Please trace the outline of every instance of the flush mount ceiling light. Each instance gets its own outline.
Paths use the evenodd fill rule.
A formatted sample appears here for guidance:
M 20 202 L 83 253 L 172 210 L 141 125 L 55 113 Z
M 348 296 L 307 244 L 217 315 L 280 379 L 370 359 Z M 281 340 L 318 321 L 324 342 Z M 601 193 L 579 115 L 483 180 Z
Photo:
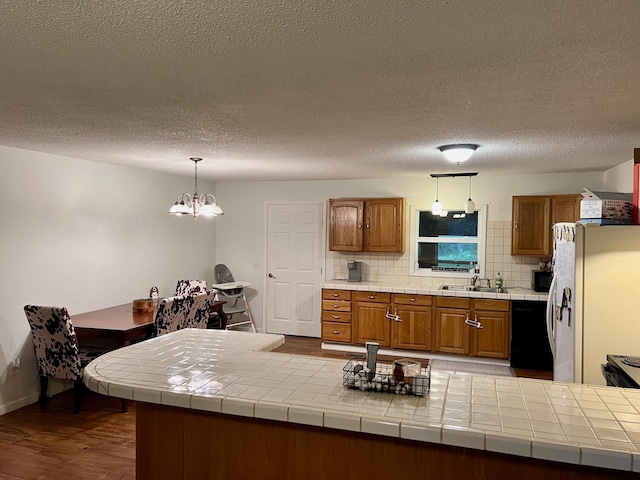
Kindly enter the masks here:
M 478 175 L 478 172 L 470 172 L 468 173 L 456 173 L 434 174 L 430 174 L 432 178 L 436 178 L 436 200 L 432 205 L 432 214 L 447 217 L 448 212 L 443 209 L 442 203 L 438 201 L 439 187 L 438 179 L 442 177 L 469 177 L 469 192 L 468 199 L 464 205 L 464 213 L 469 214 L 473 213 L 475 210 L 475 204 L 471 198 L 471 177 Z M 454 216 L 454 218 L 464 218 L 464 214 L 459 214 L 458 216 Z
M 480 145 L 474 144 L 451 144 L 438 147 L 438 149 L 442 152 L 446 159 L 454 163 L 459 163 L 468 160 L 479 146 Z
M 185 215 L 192 215 L 196 220 L 199 215 L 208 216 L 216 216 L 225 214 L 217 202 L 214 195 L 210 194 L 198 194 L 197 189 L 197 164 L 203 159 L 198 157 L 192 157 L 189 159 L 195 163 L 195 183 L 194 194 L 182 193 L 178 195 L 175 203 L 170 209 L 169 214 L 178 216 Z

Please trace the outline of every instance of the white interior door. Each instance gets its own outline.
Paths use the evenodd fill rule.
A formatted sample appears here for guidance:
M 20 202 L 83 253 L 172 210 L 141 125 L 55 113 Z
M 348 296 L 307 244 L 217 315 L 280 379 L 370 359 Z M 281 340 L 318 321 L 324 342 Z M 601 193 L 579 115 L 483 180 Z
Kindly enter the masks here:
M 267 333 L 274 333 L 314 337 L 321 337 L 321 295 L 324 242 L 323 229 L 323 204 L 267 204 L 266 327 Z

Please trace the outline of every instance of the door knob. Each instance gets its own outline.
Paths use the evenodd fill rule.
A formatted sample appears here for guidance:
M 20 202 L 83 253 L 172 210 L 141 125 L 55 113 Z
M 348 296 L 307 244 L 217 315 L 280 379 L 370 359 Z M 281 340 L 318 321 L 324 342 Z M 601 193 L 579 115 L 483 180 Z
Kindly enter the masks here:
M 277 278 L 271 273 L 269 273 L 268 276 L 270 278 Z

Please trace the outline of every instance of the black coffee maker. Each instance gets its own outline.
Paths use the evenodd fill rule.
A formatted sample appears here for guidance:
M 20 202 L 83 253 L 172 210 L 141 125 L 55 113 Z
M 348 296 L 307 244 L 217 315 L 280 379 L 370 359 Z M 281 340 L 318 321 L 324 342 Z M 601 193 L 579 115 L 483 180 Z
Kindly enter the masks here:
M 350 260 L 348 262 L 348 282 L 361 282 L 361 262 Z

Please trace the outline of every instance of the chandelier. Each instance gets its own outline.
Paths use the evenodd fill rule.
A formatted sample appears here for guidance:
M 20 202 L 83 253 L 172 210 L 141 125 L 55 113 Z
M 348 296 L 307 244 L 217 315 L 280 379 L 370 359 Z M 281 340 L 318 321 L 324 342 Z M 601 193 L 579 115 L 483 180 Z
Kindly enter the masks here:
M 217 202 L 214 195 L 210 194 L 198 194 L 197 189 L 197 164 L 203 159 L 198 157 L 192 157 L 189 159 L 195 163 L 195 187 L 193 195 L 186 193 L 182 193 L 178 195 L 175 204 L 169 209 L 169 214 L 178 216 L 185 215 L 192 215 L 196 220 L 199 215 L 208 216 L 213 216 L 224 215 L 223 211 Z

